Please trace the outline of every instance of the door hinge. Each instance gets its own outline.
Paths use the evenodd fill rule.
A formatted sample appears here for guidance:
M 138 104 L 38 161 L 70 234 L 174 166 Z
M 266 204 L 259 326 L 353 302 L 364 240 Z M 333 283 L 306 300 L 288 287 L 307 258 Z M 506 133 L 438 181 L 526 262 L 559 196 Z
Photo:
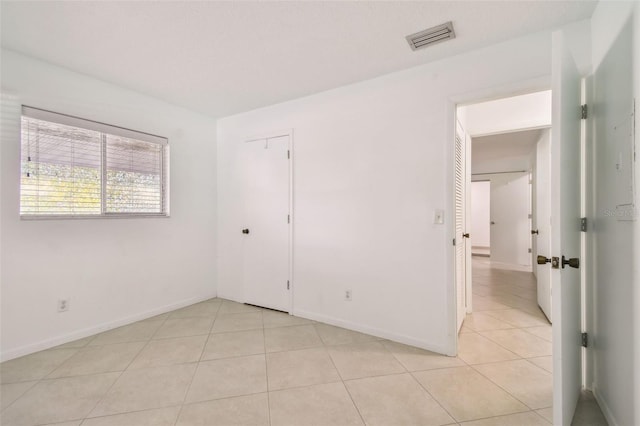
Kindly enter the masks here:
M 532 253 L 532 248 L 528 248 L 528 253 Z
M 584 217 L 582 218 L 581 219 L 581 223 L 580 228 L 581 226 L 581 232 L 587 232 L 587 219 L 588 218 Z
M 588 115 L 588 108 L 587 104 L 585 104 L 581 106 L 581 119 L 587 119 Z
M 288 215 L 287 218 L 287 223 L 290 223 L 290 215 Z
M 290 282 L 291 281 L 287 280 L 287 290 L 291 289 L 290 288 Z
M 582 346 L 586 348 L 587 346 L 588 348 L 588 334 L 585 332 L 584 331 L 581 335 L 581 338 Z
M 454 238 L 452 242 L 453 242 L 453 246 L 456 246 L 456 239 Z
M 287 153 L 287 158 L 290 159 L 290 150 L 288 150 Z

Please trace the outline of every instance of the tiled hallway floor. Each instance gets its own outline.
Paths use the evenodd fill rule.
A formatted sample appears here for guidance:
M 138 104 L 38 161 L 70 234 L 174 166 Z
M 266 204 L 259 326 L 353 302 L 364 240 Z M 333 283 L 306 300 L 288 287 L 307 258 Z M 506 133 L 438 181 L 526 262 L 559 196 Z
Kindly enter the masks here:
M 552 395 L 550 326 L 536 307 L 534 282 L 527 273 L 490 269 L 487 260 L 476 262 L 474 289 L 474 314 L 466 319 L 460 338 L 460 356 L 454 359 L 377 338 L 283 314 L 219 299 L 214 299 L 61 346 L 1 364 L 2 426 L 58 424 L 67 426 L 222 425 L 443 425 L 447 424 L 482 425 L 548 425 Z

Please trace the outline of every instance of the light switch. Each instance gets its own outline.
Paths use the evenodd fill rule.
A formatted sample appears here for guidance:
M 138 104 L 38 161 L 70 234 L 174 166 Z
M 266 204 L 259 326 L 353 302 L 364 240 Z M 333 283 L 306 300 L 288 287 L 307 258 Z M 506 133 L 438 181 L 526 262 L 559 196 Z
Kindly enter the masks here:
M 434 224 L 444 224 L 444 210 L 440 209 L 436 209 L 434 212 Z

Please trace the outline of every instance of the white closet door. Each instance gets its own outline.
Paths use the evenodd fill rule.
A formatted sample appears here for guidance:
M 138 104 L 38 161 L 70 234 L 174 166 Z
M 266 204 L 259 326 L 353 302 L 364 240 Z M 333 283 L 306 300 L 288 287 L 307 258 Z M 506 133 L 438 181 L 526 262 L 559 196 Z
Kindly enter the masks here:
M 290 256 L 290 135 L 245 142 L 242 150 L 245 180 L 244 185 L 245 216 L 244 229 L 237 231 L 243 233 L 244 244 L 243 269 L 245 302 L 256 305 L 289 312 L 290 308 L 289 286 Z

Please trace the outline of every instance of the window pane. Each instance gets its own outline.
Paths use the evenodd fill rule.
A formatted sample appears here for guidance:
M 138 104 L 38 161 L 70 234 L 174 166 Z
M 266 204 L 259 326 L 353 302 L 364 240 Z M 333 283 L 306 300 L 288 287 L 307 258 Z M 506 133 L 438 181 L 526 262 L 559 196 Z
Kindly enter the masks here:
M 89 215 L 101 213 L 101 135 L 97 132 L 26 117 L 22 117 L 22 134 L 20 212 L 23 215 L 35 214 L 40 215 Z
M 107 166 L 106 181 L 106 213 L 163 213 L 162 186 L 162 165 L 163 145 L 118 136 L 106 135 L 106 162 Z

